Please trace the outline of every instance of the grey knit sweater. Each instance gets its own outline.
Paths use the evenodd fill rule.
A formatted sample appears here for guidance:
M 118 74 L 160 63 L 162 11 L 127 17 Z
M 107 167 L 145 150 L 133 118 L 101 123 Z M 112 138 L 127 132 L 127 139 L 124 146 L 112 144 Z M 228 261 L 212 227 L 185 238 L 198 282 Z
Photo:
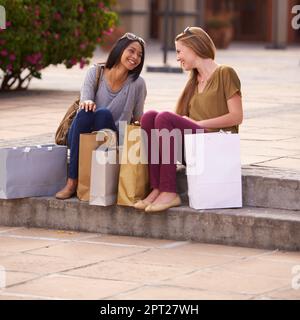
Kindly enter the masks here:
M 94 64 L 88 71 L 83 85 L 81 91 L 80 101 L 91 100 L 96 103 L 97 109 L 102 108 L 106 108 L 110 110 L 116 125 L 119 129 L 119 121 L 126 121 L 128 124 L 132 119 L 137 120 L 142 116 L 144 108 L 144 104 L 147 93 L 145 82 L 143 78 L 141 77 L 134 81 L 132 76 L 130 75 L 122 87 L 118 92 L 113 92 L 109 86 L 104 76 L 100 79 L 98 88 L 96 94 L 94 89 L 96 82 L 96 67 Z

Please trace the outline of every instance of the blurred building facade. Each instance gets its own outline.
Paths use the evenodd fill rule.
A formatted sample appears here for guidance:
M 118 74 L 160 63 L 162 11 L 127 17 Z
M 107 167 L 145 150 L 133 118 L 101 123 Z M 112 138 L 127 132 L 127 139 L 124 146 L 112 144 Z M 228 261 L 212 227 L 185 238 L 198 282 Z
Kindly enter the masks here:
M 175 35 L 181 32 L 187 26 L 201 26 L 205 28 L 208 20 L 215 17 L 230 18 L 234 32 L 234 41 L 253 42 L 262 42 L 282 46 L 289 44 L 300 44 L 300 30 L 293 30 L 291 22 L 293 17 L 292 8 L 296 5 L 300 5 L 300 0 L 183 0 L 119 0 L 116 9 L 119 12 L 121 25 L 124 30 L 133 32 L 147 39 L 155 39 L 162 40 L 164 36 L 164 31 L 166 27 L 165 21 L 167 5 L 169 13 L 168 33 L 170 38 L 174 39 Z

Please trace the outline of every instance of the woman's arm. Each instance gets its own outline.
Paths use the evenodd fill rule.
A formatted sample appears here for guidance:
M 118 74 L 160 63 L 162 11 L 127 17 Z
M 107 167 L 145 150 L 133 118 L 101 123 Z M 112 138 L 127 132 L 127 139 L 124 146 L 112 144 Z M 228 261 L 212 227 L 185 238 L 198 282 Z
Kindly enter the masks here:
M 147 90 L 146 85 L 144 79 L 140 77 L 137 81 L 136 85 L 138 86 L 136 91 L 137 93 L 136 100 L 136 104 L 133 111 L 133 121 L 140 121 L 144 111 L 144 107 L 145 101 L 147 94 Z
M 243 119 L 243 115 L 242 100 L 240 95 L 239 94 L 235 94 L 234 96 L 230 98 L 227 102 L 229 113 L 215 118 L 205 120 L 197 121 L 193 120 L 193 122 L 197 123 L 201 127 L 209 129 L 209 128 L 213 129 L 222 128 L 228 128 L 236 125 L 240 125 L 242 123 Z
M 95 92 L 96 76 L 97 70 L 96 66 L 92 66 L 87 72 L 84 82 L 81 89 L 80 102 L 80 109 L 85 109 L 86 113 L 88 111 L 95 111 L 96 109 L 96 105 L 94 101 L 95 99 Z

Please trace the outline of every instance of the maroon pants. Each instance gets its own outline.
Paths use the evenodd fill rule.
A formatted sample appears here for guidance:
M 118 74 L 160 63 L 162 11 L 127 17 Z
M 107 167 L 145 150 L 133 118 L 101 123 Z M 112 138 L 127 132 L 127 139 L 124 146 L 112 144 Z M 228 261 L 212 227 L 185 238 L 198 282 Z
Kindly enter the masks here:
M 193 122 L 178 115 L 172 112 L 164 112 L 148 111 L 143 116 L 141 120 L 141 127 L 146 131 L 148 139 L 148 156 L 149 170 L 150 184 L 152 188 L 158 189 L 162 192 L 176 192 L 176 164 L 177 160 L 182 163 L 184 163 L 184 133 L 191 133 L 203 132 L 202 128 Z

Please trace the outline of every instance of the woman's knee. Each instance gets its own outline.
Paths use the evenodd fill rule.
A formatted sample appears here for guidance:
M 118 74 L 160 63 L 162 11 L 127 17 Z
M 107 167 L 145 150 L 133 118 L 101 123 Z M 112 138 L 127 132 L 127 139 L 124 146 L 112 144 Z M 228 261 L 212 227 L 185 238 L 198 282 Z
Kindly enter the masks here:
M 153 110 L 150 110 L 143 114 L 142 118 L 141 119 L 141 127 L 147 129 L 145 128 L 153 127 L 153 124 L 155 119 L 158 114 L 158 112 Z
M 167 111 L 163 111 L 158 114 L 155 119 L 155 128 L 164 128 L 166 123 L 169 124 L 170 124 L 172 117 L 173 119 L 174 114 L 173 112 Z
M 93 112 L 87 112 L 84 110 L 80 110 L 77 114 L 74 120 L 76 122 L 76 126 L 82 127 L 83 126 L 90 125 L 93 121 L 94 117 Z
M 107 109 L 103 108 L 96 111 L 95 114 L 94 130 L 100 130 L 105 128 L 109 128 L 113 130 L 117 131 L 113 117 L 111 111 Z
M 99 109 L 95 111 L 95 117 L 98 117 L 108 119 L 110 120 L 113 119 L 112 114 L 110 110 L 105 108 L 101 108 L 103 109 Z
M 83 108 L 82 110 L 80 110 L 77 114 L 75 119 L 80 120 L 89 120 L 93 118 L 94 116 L 94 112 L 90 111 L 86 112 Z

